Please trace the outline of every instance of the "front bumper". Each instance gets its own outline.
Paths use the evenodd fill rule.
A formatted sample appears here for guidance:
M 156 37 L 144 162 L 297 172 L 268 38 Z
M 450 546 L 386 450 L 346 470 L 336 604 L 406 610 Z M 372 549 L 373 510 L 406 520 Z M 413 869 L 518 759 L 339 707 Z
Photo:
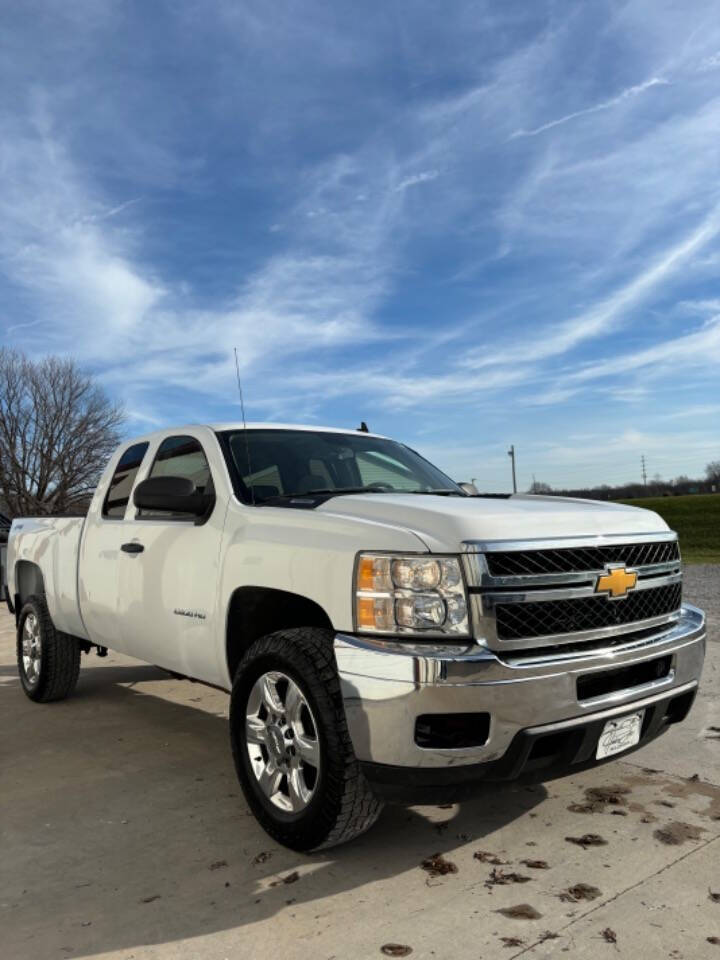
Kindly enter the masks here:
M 516 744 L 565 727 L 595 733 L 609 717 L 646 708 L 643 742 L 660 732 L 664 723 L 654 705 L 684 701 L 686 709 L 672 708 L 665 723 L 684 718 L 698 684 L 705 652 L 705 618 L 701 610 L 685 604 L 678 620 L 655 633 L 607 648 L 527 658 L 503 657 L 483 647 L 422 644 L 411 645 L 338 634 L 335 640 L 335 652 L 349 729 L 356 755 L 367 767 L 372 780 L 393 779 L 391 767 L 404 780 L 434 783 L 443 778 L 464 779 L 459 767 L 474 767 L 476 775 L 496 770 L 498 779 L 521 775 L 529 758 Z M 416 743 L 416 723 L 418 716 L 455 714 L 489 713 L 489 733 L 481 746 L 429 749 Z M 584 700 L 578 698 L 578 678 L 665 657 L 670 657 L 670 670 L 661 678 Z M 582 762 L 584 754 L 580 751 L 566 763 Z

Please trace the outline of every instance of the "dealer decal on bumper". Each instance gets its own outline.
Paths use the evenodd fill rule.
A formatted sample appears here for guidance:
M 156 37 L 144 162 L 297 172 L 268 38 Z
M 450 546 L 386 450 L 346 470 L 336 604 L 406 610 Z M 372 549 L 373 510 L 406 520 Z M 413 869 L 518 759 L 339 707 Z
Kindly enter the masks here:
M 643 711 L 616 719 L 609 720 L 605 725 L 599 739 L 596 754 L 596 759 L 601 759 L 622 752 L 639 743 L 641 734 L 644 711 Z

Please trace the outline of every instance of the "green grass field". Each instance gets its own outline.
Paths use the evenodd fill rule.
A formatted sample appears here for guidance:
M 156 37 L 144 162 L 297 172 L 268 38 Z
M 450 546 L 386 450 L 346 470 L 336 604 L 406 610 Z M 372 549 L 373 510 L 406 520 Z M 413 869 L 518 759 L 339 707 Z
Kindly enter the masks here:
M 655 510 L 678 534 L 683 560 L 690 563 L 720 563 L 720 494 L 694 495 L 637 499 L 620 501 L 630 505 Z

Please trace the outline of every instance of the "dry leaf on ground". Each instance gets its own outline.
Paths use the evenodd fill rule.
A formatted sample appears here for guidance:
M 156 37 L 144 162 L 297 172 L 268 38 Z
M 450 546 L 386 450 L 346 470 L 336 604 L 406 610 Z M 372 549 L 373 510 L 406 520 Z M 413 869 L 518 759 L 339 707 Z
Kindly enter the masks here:
M 509 918 L 514 919 L 534 920 L 542 917 L 542 914 L 529 904 L 526 903 L 500 909 L 495 911 Z
M 436 877 L 459 872 L 456 864 L 445 859 L 443 855 L 439 853 L 435 853 L 421 862 L 421 868 L 429 873 L 431 877 Z

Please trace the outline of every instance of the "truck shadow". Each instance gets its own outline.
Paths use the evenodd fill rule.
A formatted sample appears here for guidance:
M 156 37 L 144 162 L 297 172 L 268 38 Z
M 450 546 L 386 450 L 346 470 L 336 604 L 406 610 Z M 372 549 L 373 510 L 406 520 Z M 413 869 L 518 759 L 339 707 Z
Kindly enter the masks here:
M 374 830 L 346 846 L 313 855 L 296 854 L 277 845 L 262 831 L 246 807 L 232 768 L 226 717 L 228 700 L 225 694 L 173 680 L 154 667 L 110 664 L 84 669 L 76 697 L 55 705 L 31 705 L 3 667 L 0 715 L 5 840 L 0 898 L 4 905 L 3 943 L 8 956 L 19 958 L 79 957 L 224 933 L 212 955 L 225 956 L 242 942 L 244 956 L 259 955 L 262 942 L 283 943 L 282 931 L 261 922 L 312 902 L 314 914 L 301 924 L 309 938 L 284 951 L 289 957 L 309 950 L 312 937 L 332 924 L 332 905 L 323 899 L 354 890 L 362 903 L 362 887 L 413 872 L 406 880 L 408 892 L 427 879 L 418 867 L 423 859 L 439 851 L 447 855 L 471 842 L 481 849 L 488 835 L 528 813 L 548 795 L 543 786 L 497 786 L 452 809 L 387 807 Z M 488 871 L 479 863 L 477 877 L 465 878 L 463 886 L 482 882 Z M 387 886 L 387 898 L 410 896 L 395 883 Z

